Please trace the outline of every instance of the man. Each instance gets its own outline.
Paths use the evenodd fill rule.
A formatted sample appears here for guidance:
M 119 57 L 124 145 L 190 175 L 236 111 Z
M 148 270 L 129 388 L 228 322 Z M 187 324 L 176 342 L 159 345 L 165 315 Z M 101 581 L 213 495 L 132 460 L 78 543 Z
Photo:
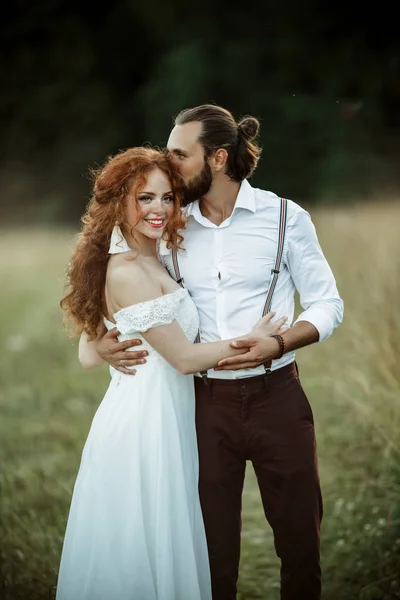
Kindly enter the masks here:
M 246 461 L 251 459 L 256 473 L 266 517 L 273 530 L 276 551 L 281 561 L 281 596 L 283 600 L 317 600 L 322 592 L 319 550 L 322 503 L 319 482 L 312 411 L 300 383 L 294 358 L 295 349 L 326 339 L 343 319 L 343 306 L 332 273 L 322 253 L 309 214 L 294 202 L 281 200 L 275 194 L 252 188 L 247 179 L 257 166 L 260 150 L 254 142 L 260 124 L 250 116 L 238 124 L 229 112 L 219 106 L 205 105 L 182 111 L 177 117 L 168 141 L 168 149 L 184 180 L 188 219 L 184 242 L 185 252 L 177 256 L 167 252 L 161 256 L 170 273 L 188 289 L 197 306 L 200 319 L 200 340 L 206 342 L 244 335 L 262 315 L 264 307 L 293 319 L 295 288 L 299 293 L 304 310 L 293 325 L 280 336 L 238 342 L 249 351 L 243 355 L 221 361 L 217 368 L 195 378 L 196 396 L 196 420 L 200 465 L 199 491 L 207 535 L 214 600 L 235 600 L 240 550 L 241 503 Z M 97 342 L 96 350 L 101 357 L 122 372 L 129 372 L 126 368 L 144 361 L 142 353 L 124 353 L 137 342 L 118 343 L 115 330 Z

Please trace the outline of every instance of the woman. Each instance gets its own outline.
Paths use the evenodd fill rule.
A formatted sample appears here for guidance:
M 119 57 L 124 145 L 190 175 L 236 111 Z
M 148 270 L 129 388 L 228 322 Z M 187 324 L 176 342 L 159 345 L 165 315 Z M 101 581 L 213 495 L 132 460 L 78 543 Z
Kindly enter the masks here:
M 83 221 L 83 228 L 69 267 L 70 292 L 60 303 L 75 322 L 77 332 L 85 332 L 88 340 L 93 340 L 103 329 L 117 327 L 123 340 L 140 334 L 148 354 L 147 365 L 138 369 L 135 377 L 116 372 L 94 418 L 84 450 L 74 490 L 61 561 L 57 593 L 57 600 L 211 600 L 207 547 L 198 495 L 198 462 L 195 426 L 193 377 L 189 374 L 215 366 L 219 359 L 244 352 L 230 348 L 230 340 L 204 344 L 194 344 L 198 329 L 198 314 L 189 294 L 170 277 L 157 258 L 157 243 L 162 237 L 169 247 L 180 248 L 183 239 L 179 232 L 184 226 L 180 206 L 179 179 L 166 155 L 150 148 L 133 148 L 110 159 L 96 177 L 93 194 Z M 270 315 L 256 326 L 257 334 L 270 335 L 278 332 L 285 319 L 272 324 Z M 80 353 L 90 353 L 90 347 L 84 343 Z

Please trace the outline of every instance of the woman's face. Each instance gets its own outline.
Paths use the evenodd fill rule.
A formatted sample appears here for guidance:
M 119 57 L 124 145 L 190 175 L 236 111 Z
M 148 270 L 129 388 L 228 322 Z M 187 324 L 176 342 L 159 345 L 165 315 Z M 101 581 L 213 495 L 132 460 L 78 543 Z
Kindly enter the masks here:
M 174 211 L 174 200 L 171 183 L 166 174 L 158 168 L 156 168 L 149 172 L 143 185 L 136 192 L 132 191 L 127 198 L 127 202 L 126 215 L 129 229 L 134 228 L 134 233 L 138 232 L 147 237 L 153 239 L 160 239 L 169 219 L 172 215 Z

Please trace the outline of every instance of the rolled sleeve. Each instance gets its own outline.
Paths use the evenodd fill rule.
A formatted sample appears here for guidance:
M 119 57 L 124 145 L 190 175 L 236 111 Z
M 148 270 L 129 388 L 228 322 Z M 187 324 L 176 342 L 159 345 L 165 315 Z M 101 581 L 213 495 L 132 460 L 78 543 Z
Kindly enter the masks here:
M 319 333 L 319 341 L 322 341 L 330 336 L 335 328 L 342 322 L 344 305 L 337 289 L 335 278 L 319 244 L 315 229 L 308 212 L 295 205 L 297 209 L 290 218 L 288 224 L 288 233 L 286 263 L 295 286 L 300 296 L 300 303 L 304 310 L 298 317 L 295 322 L 306 321 L 315 326 Z

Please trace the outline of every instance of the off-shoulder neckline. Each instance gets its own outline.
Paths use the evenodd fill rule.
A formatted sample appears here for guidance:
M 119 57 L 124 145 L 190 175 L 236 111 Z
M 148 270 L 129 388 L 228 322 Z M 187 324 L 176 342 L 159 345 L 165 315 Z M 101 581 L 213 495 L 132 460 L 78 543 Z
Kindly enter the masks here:
M 155 303 L 153 302 L 159 301 L 164 298 L 173 296 L 183 292 L 188 293 L 186 288 L 179 287 L 172 292 L 165 294 L 161 295 L 156 298 L 138 303 L 130 305 L 119 310 L 112 315 L 115 321 L 117 316 L 134 307 L 140 307 L 150 303 Z M 104 320 L 116 327 L 116 324 L 109 320 L 104 316 Z

